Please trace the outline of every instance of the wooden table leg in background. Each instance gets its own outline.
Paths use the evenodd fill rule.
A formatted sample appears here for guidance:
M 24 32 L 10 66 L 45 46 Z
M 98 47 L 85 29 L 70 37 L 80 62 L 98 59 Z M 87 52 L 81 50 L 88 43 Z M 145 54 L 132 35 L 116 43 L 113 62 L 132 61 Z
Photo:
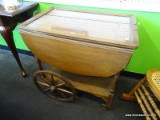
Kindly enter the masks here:
M 18 55 L 14 41 L 13 36 L 12 30 L 15 28 L 16 24 L 13 24 L 15 25 L 4 27 L 5 26 L 1 26 L 0 32 L 7 44 L 12 53 L 16 60 L 19 66 L 21 71 L 21 74 L 24 78 L 26 75 L 26 74 L 23 68 Z
M 31 17 L 32 17 L 32 11 L 35 11 L 37 9 L 38 5 L 37 3 L 31 2 L 23 2 L 23 4 L 19 7 L 21 8 L 17 10 L 12 12 L 7 12 L 2 4 L 0 7 L 0 33 L 6 42 L 8 46 L 16 60 L 19 66 L 21 71 L 21 74 L 24 78 L 26 75 L 26 74 L 23 68 L 18 55 L 14 41 L 13 37 L 13 33 L 12 32 L 15 28 L 19 22 L 23 22 Z

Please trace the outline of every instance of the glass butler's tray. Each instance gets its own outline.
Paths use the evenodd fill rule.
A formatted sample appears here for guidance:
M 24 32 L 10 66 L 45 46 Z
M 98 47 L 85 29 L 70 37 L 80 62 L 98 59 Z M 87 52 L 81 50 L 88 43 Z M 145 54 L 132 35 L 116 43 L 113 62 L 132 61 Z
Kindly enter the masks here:
M 100 14 L 92 14 L 83 12 L 64 10 L 58 9 L 54 9 L 42 17 L 27 25 L 30 29 L 43 32 L 67 36 L 72 37 L 82 38 L 82 40 L 89 40 L 90 42 L 94 42 L 104 44 L 108 44 L 115 43 L 123 46 L 128 47 L 134 48 L 137 44 L 137 42 L 134 38 L 133 33 L 134 35 L 133 28 L 130 27 L 134 27 L 136 28 L 135 24 L 135 20 L 130 15 L 129 17 L 123 16 Z

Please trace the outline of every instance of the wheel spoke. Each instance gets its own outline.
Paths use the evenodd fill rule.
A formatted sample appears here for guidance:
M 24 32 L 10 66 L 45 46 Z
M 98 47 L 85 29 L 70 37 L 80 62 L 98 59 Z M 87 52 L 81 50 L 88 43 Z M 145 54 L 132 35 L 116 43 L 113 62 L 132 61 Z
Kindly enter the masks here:
M 51 75 L 51 83 L 52 85 L 56 85 L 55 81 L 52 74 Z
M 50 90 L 50 88 L 47 88 L 43 90 L 44 92 Z
M 42 85 L 45 86 L 49 87 L 50 85 L 46 83 L 42 82 L 38 82 L 37 80 L 37 83 Z
M 68 97 L 63 93 L 65 92 L 59 91 L 58 93 L 63 97 L 66 99 Z
M 40 76 L 44 81 L 50 85 L 51 83 L 42 75 L 44 74 L 40 75 Z
M 57 84 L 56 87 L 60 87 L 65 85 L 67 83 L 59 83 L 61 84 Z
M 67 90 L 61 88 L 57 88 L 57 90 L 61 91 L 66 93 L 73 94 L 73 93 Z

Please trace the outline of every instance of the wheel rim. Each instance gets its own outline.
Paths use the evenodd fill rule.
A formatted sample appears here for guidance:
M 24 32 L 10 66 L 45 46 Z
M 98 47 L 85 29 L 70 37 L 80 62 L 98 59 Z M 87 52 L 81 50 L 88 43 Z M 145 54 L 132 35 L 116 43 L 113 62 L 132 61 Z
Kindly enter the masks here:
M 69 102 L 73 101 L 76 97 L 76 91 L 72 84 L 66 79 L 59 75 L 53 72 L 49 71 L 46 71 L 42 70 L 44 71 L 39 71 L 34 74 L 33 79 L 34 82 L 37 88 L 42 92 L 51 98 L 61 101 L 65 102 Z

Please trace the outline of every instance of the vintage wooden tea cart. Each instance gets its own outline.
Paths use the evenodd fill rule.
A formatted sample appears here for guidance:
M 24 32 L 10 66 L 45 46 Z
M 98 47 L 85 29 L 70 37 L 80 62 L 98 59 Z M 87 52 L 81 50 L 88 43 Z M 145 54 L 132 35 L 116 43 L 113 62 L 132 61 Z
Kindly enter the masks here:
M 68 102 L 73 101 L 76 97 L 76 89 L 90 93 L 101 98 L 106 102 L 105 107 L 109 107 L 111 104 L 114 92 L 114 88 L 120 71 L 123 70 L 128 63 L 132 55 L 133 51 L 138 45 L 137 28 L 136 24 L 135 17 L 130 15 L 118 15 L 103 13 L 83 11 L 77 11 L 65 9 L 56 8 L 52 8 L 38 15 L 23 23 L 19 27 L 19 29 L 24 41 L 28 47 L 36 57 L 39 66 L 39 70 L 35 73 L 33 78 L 36 85 L 41 91 L 50 97 L 58 100 Z M 46 63 L 51 66 L 47 70 L 42 70 L 41 61 Z

